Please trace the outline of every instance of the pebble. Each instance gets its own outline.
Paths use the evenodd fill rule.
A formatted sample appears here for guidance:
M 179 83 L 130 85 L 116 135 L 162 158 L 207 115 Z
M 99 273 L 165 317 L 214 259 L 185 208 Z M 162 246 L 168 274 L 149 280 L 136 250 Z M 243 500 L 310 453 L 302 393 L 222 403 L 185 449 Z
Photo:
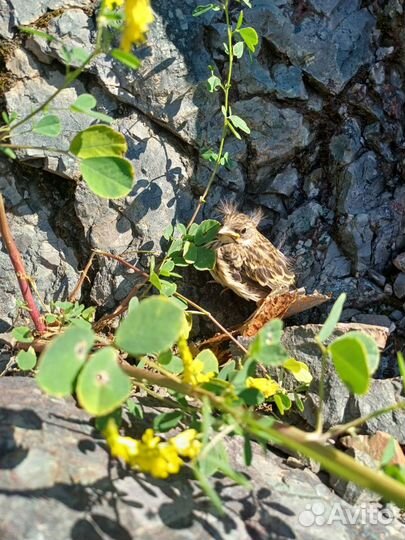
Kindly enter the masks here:
M 403 318 L 404 314 L 402 311 L 398 310 L 395 310 L 391 312 L 390 316 L 391 320 L 395 321 L 395 322 L 399 321 Z
M 393 288 L 395 296 L 400 299 L 401 299 L 405 297 L 405 273 L 401 272 L 397 277 L 394 282 Z
M 386 278 L 381 274 L 375 271 L 376 270 L 369 269 L 368 272 L 368 274 L 370 278 L 374 283 L 382 288 L 383 288 L 386 282 Z
M 353 317 L 353 320 L 356 322 L 378 326 L 380 326 L 388 328 L 390 333 L 391 333 L 395 330 L 396 326 L 391 320 L 388 316 L 371 313 L 369 314 L 360 314 Z
M 393 263 L 396 268 L 402 272 L 405 272 L 405 253 L 401 253 L 394 259 Z
M 393 292 L 393 289 L 391 285 L 387 283 L 384 288 L 384 293 L 385 293 L 390 296 L 392 296 Z

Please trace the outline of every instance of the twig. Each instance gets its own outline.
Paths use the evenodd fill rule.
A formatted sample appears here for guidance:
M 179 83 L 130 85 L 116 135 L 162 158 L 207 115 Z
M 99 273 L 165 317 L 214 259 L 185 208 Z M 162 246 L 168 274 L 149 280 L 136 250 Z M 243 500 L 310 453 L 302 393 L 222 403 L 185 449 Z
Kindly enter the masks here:
M 233 34 L 229 12 L 229 0 L 225 0 L 224 7 L 227 28 L 228 48 L 229 63 L 227 80 L 225 86 L 223 87 L 224 93 L 224 120 L 218 154 L 214 167 L 202 196 L 200 197 L 199 202 L 188 224 L 188 228 L 193 224 L 206 201 L 208 194 L 214 181 L 222 160 L 224 147 L 229 125 L 228 117 L 229 111 L 229 95 L 231 86 L 233 66 L 233 59 L 234 55 L 233 50 Z
M 46 328 L 34 299 L 30 285 L 30 280 L 26 274 L 25 267 L 20 254 L 14 240 L 9 227 L 6 214 L 2 195 L 0 193 L 0 230 L 4 245 L 7 250 L 10 259 L 13 265 L 22 295 L 29 311 L 30 316 L 38 333 L 42 334 L 45 332 Z
M 82 271 L 79 279 L 71 294 L 70 294 L 68 298 L 70 302 L 72 302 L 76 301 L 76 296 L 79 291 L 81 288 L 86 278 L 92 264 L 93 260 L 95 256 L 95 253 L 93 252 L 90 257 L 83 271 Z

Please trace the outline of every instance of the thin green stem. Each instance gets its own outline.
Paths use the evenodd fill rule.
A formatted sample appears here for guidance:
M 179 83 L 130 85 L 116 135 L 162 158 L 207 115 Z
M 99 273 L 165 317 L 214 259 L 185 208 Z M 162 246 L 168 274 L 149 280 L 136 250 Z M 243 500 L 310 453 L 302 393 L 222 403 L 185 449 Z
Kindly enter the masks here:
M 233 68 L 233 33 L 229 10 L 229 0 L 225 0 L 224 5 L 224 10 L 227 28 L 228 48 L 228 55 L 229 61 L 227 79 L 227 83 L 223 86 L 224 96 L 224 117 L 221 138 L 217 158 L 214 167 L 210 176 L 206 187 L 203 193 L 200 197 L 199 202 L 188 224 L 188 228 L 193 224 L 206 201 L 206 199 L 215 180 L 223 155 L 224 147 L 228 130 L 229 124 L 228 118 L 229 114 L 229 97 L 231 85 Z
M 326 445 L 321 441 L 312 439 L 315 435 L 281 423 L 265 424 L 254 416 L 251 412 L 240 407 L 229 404 L 222 398 L 205 389 L 185 384 L 178 378 L 174 376 L 169 378 L 158 373 L 131 366 L 122 360 L 121 365 L 127 374 L 149 384 L 155 384 L 166 387 L 201 400 L 205 395 L 214 407 L 232 416 L 237 424 L 254 437 L 267 440 L 272 443 L 276 443 L 288 449 L 313 459 L 320 463 L 323 468 L 329 472 L 379 494 L 385 499 L 394 502 L 401 508 L 405 508 L 405 486 L 380 471 L 376 471 L 357 462 L 353 458 L 331 446 Z
M 321 434 L 323 430 L 323 408 L 325 389 L 325 383 L 326 369 L 329 356 L 327 349 L 318 338 L 316 341 L 320 349 L 322 354 L 321 363 L 321 370 L 319 382 L 319 389 L 318 393 L 319 397 L 319 404 L 317 410 L 316 427 L 315 429 L 316 433 Z

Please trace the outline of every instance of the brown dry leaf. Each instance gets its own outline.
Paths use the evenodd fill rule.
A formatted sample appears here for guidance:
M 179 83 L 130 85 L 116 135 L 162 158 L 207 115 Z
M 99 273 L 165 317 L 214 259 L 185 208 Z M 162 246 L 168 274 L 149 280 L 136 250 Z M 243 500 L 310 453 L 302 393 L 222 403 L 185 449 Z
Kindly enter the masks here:
M 232 336 L 241 335 L 244 337 L 253 337 L 268 322 L 277 318 L 284 319 L 292 316 L 317 306 L 331 299 L 331 295 L 324 295 L 317 292 L 317 291 L 307 296 L 304 287 L 293 291 L 289 291 L 278 296 L 273 296 L 269 295 L 246 322 L 236 329 L 231 330 Z M 199 344 L 199 348 L 207 348 L 207 347 L 219 349 L 224 342 L 229 341 L 229 335 L 224 333 L 216 335 Z

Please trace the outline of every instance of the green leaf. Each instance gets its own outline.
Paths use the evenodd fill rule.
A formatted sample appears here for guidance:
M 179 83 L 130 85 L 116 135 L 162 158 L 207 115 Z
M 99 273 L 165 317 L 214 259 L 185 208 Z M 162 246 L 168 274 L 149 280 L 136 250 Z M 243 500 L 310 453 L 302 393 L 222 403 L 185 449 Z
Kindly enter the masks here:
M 202 271 L 206 270 L 210 270 L 214 268 L 216 259 L 215 252 L 210 249 L 202 247 L 197 247 L 197 255 L 196 259 L 194 263 L 194 267 L 198 270 Z
M 221 227 L 221 223 L 216 220 L 209 219 L 202 222 L 198 227 L 195 233 L 194 241 L 197 246 L 201 246 L 210 242 L 215 239 Z
M 398 351 L 397 355 L 397 359 L 400 373 L 404 390 L 404 394 L 405 392 L 405 361 L 402 353 Z
M 360 331 L 352 331 L 345 334 L 345 337 L 352 337 L 360 340 L 363 344 L 366 350 L 367 354 L 367 361 L 369 369 L 369 373 L 372 375 L 377 369 L 379 365 L 380 359 L 380 352 L 377 344 L 374 339 L 370 336 Z
M 357 338 L 349 337 L 344 335 L 333 342 L 327 349 L 330 353 L 337 373 L 342 381 L 352 393 L 361 395 L 367 393 L 371 379 L 367 359 L 367 351 L 362 341 Z
M 292 403 L 289 397 L 285 394 L 280 393 L 273 396 L 274 401 L 281 415 L 282 415 L 286 412 L 285 411 L 290 409 L 292 404 Z
M 405 484 L 405 466 L 395 465 L 387 465 L 383 467 L 383 472 L 387 475 L 403 484 Z
M 134 170 L 130 161 L 124 158 L 108 156 L 110 157 L 98 157 L 83 159 L 80 163 L 80 170 L 83 177 L 89 187 L 95 194 L 105 198 L 112 199 L 120 198 L 125 196 L 132 190 L 134 179 Z
M 197 246 L 196 246 L 192 243 L 188 241 L 184 242 L 183 255 L 185 261 L 190 264 L 192 264 L 197 261 L 198 250 Z
M 202 15 L 212 10 L 213 11 L 219 11 L 221 7 L 216 4 L 212 3 L 209 4 L 197 6 L 194 10 L 192 14 L 195 18 Z
M 213 93 L 214 92 L 221 86 L 221 82 L 220 78 L 213 74 L 207 79 L 208 86 L 209 88 L 209 92 Z
M 283 330 L 283 324 L 281 320 L 276 319 L 266 324 L 258 333 L 254 340 L 249 347 L 249 355 L 250 357 L 267 366 L 272 365 L 279 365 L 290 359 L 290 355 L 286 351 L 280 342 Z
M 19 25 L 18 30 L 24 33 L 38 37 L 50 42 L 55 40 L 55 37 L 42 31 L 40 31 L 34 28 L 28 27 L 20 26 Z
M 249 377 L 255 377 L 257 364 L 256 360 L 250 358 L 244 362 L 242 368 L 236 372 L 234 376 L 231 381 L 237 391 L 242 391 L 246 386 L 246 379 Z
M 311 374 L 308 366 L 303 362 L 298 361 L 292 358 L 290 358 L 283 363 L 283 367 L 291 373 L 297 381 L 306 384 L 310 384 L 313 378 Z
M 169 297 L 176 293 L 177 289 L 177 287 L 176 283 L 170 282 L 166 280 L 161 279 L 160 281 L 161 285 L 161 289 L 160 290 L 161 294 L 165 295 L 165 296 Z
M 142 406 L 139 402 L 134 399 L 129 398 L 126 402 L 126 406 L 128 410 L 128 412 L 136 418 L 142 419 L 144 418 L 144 414 Z
M 170 350 L 161 353 L 158 357 L 158 362 L 168 371 L 175 374 L 179 374 L 183 372 L 184 368 L 184 365 L 180 357 L 173 355 L 172 351 Z
M 89 59 L 90 53 L 84 49 L 80 47 L 74 47 L 70 49 L 63 47 L 61 52 L 61 56 L 66 65 L 71 65 L 79 67 L 86 63 Z
M 32 331 L 29 327 L 21 326 L 22 327 L 17 327 L 13 328 L 11 334 L 14 339 L 18 342 L 23 343 L 31 343 L 34 339 L 33 334 L 32 336 Z
M 104 122 L 110 123 L 114 120 L 106 114 L 91 110 L 97 105 L 96 99 L 90 94 L 81 94 L 76 100 L 70 107 L 71 111 L 82 114 L 85 114 Z
M 235 371 L 235 366 L 236 364 L 234 360 L 230 360 L 223 365 L 219 373 L 218 378 L 224 380 L 229 380 L 231 376 Z
M 198 353 L 198 354 L 194 359 L 203 362 L 204 367 L 203 368 L 203 373 L 206 374 L 211 372 L 218 373 L 219 368 L 218 365 L 218 361 L 214 353 L 209 349 L 205 349 Z
M 174 233 L 174 228 L 172 224 L 170 224 L 164 229 L 163 234 L 162 234 L 165 239 L 169 241 L 170 240 Z
M 249 435 L 245 435 L 244 438 L 244 458 L 245 464 L 247 467 L 251 465 L 253 457 L 252 447 L 251 442 Z
M 49 137 L 57 137 L 61 132 L 61 123 L 58 116 L 50 114 L 43 117 L 33 126 L 32 131 L 41 135 Z
M 183 420 L 184 414 L 181 410 L 176 410 L 168 412 L 159 414 L 153 420 L 153 429 L 158 432 L 164 433 L 174 428 Z
M 121 323 L 116 334 L 116 342 L 119 347 L 134 356 L 149 354 L 160 353 L 167 350 L 174 345 L 182 333 L 184 321 L 184 311 L 168 298 L 163 296 L 153 296 L 140 302 L 138 307 L 131 312 Z
M 11 148 L 5 147 L 0 146 L 0 152 L 4 154 L 7 157 L 11 159 L 16 159 L 17 157 L 17 156 L 13 150 Z
M 134 70 L 138 69 L 142 64 L 142 63 L 138 57 L 131 53 L 123 51 L 119 49 L 112 49 L 111 56 L 120 62 L 124 65 Z
M 233 53 L 235 57 L 239 59 L 243 56 L 244 48 L 244 43 L 242 40 L 241 42 L 237 42 L 233 47 Z
M 95 340 L 95 333 L 90 329 L 85 329 L 74 326 L 70 326 L 65 332 L 53 339 L 40 356 L 38 373 L 36 379 L 40 387 L 49 394 L 57 397 L 61 397 L 69 395 L 73 392 L 77 375 L 83 365 L 92 346 Z
M 346 300 L 346 293 L 342 293 L 338 298 L 332 308 L 318 336 L 318 337 L 321 342 L 325 342 L 332 334 L 340 318 L 345 300 Z
M 130 394 L 132 386 L 130 377 L 123 372 L 118 363 L 118 351 L 112 347 L 106 347 L 93 354 L 85 364 L 79 375 L 76 390 L 79 403 L 89 413 L 96 416 L 102 416 L 112 412 L 126 401 Z
M 223 505 L 221 499 L 218 495 L 213 487 L 210 483 L 208 478 L 202 471 L 200 467 L 194 464 L 193 471 L 195 476 L 200 486 L 213 505 L 216 509 L 219 514 L 224 515 L 224 510 Z
M 389 464 L 395 457 L 397 452 L 398 444 L 395 439 L 391 437 L 385 447 L 383 453 L 382 458 L 381 456 L 380 466 L 384 466 Z
M 238 31 L 240 35 L 251 52 L 255 52 L 259 40 L 258 35 L 255 29 L 251 27 L 247 27 L 243 28 L 240 28 Z
M 75 136 L 70 145 L 70 151 L 78 158 L 83 159 L 101 157 L 121 157 L 127 152 L 127 144 L 124 136 L 108 126 L 100 125 L 94 125 L 80 132 Z
M 250 8 L 252 8 L 252 6 L 250 0 L 242 0 L 242 2 Z
M 237 23 L 236 28 L 238 30 L 240 29 L 243 23 L 244 15 L 244 14 L 242 9 L 239 14 Z
M 175 265 L 173 261 L 174 260 L 167 259 L 160 268 L 160 275 L 167 277 L 170 277 L 171 273 L 174 269 Z
M 242 399 L 247 406 L 257 406 L 264 402 L 265 398 L 263 394 L 258 389 L 254 388 L 244 388 L 238 395 L 240 399 Z
M 22 350 L 21 349 L 17 355 L 16 360 L 18 366 L 21 370 L 26 371 L 32 370 L 35 366 L 37 361 L 36 353 L 32 347 L 29 347 L 27 351 Z
M 203 159 L 212 163 L 214 163 L 216 162 L 218 158 L 218 154 L 211 149 L 206 149 L 208 150 L 204 150 L 201 154 L 201 156 Z
M 230 115 L 228 118 L 232 123 L 234 127 L 239 129 L 248 134 L 250 133 L 250 129 L 244 120 L 240 117 L 236 115 Z

